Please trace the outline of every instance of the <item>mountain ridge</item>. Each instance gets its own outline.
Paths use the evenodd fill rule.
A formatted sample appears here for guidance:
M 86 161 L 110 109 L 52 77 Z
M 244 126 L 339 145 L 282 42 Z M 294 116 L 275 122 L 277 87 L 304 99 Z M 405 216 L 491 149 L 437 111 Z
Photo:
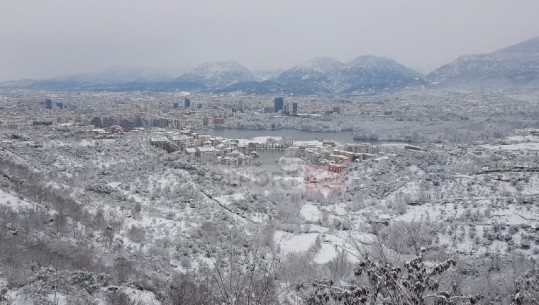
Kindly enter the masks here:
M 81 90 L 124 91 L 134 90 L 165 91 L 183 90 L 222 93 L 240 91 L 252 94 L 351 95 L 432 87 L 526 87 L 539 85 L 539 36 L 489 53 L 465 55 L 424 75 L 389 58 L 370 55 L 359 56 L 347 62 L 328 57 L 317 57 L 278 73 L 274 72 L 257 74 L 235 61 L 206 62 L 175 78 L 152 70 L 130 70 L 80 74 L 43 80 L 26 80 L 2 82 L 0 88 L 34 89 L 45 90 Z
M 220 88 L 232 85 L 241 82 L 248 82 L 257 80 L 256 76 L 244 66 L 235 61 L 221 61 L 217 62 L 205 62 L 190 71 L 183 74 L 176 78 L 176 80 L 202 83 L 211 88 Z
M 314 93 L 359 94 L 369 92 L 373 92 L 389 90 L 400 90 L 409 87 L 418 87 L 424 84 L 422 78 L 421 74 L 406 67 L 389 58 L 370 55 L 363 55 L 345 63 L 326 57 L 313 59 L 302 65 L 296 66 L 282 73 L 277 80 L 282 83 L 292 91 L 300 91 L 306 87 Z
M 427 80 L 431 85 L 448 87 L 455 86 L 478 87 L 504 87 L 535 86 L 539 84 L 539 36 L 520 43 L 485 54 L 464 55 L 459 57 L 454 61 L 438 68 L 425 76 Z

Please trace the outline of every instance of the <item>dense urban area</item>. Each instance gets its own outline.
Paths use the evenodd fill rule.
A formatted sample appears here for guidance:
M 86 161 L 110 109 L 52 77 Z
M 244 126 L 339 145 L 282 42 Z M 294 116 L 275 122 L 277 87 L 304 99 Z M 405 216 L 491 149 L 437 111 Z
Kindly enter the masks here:
M 422 89 L 331 98 L 318 95 L 261 95 L 176 91 L 53 91 L 3 89 L 0 93 L 0 304 L 453 304 L 537 304 L 539 295 L 539 158 L 539 91 L 535 89 L 473 90 Z

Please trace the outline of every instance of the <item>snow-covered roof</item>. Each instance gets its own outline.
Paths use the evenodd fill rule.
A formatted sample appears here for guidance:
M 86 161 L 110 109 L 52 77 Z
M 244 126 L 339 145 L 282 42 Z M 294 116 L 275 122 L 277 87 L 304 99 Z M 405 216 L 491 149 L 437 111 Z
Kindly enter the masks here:
M 165 142 L 169 140 L 164 136 L 155 136 L 150 138 L 150 142 Z
M 191 137 L 184 135 L 174 135 L 170 138 L 175 141 L 186 140 L 192 139 Z
M 198 148 L 200 152 L 214 152 L 217 150 L 213 147 L 211 146 L 209 147 L 200 147 Z
M 99 134 L 107 133 L 107 131 L 103 129 L 97 128 L 96 129 L 92 129 L 92 132 L 101 133 Z

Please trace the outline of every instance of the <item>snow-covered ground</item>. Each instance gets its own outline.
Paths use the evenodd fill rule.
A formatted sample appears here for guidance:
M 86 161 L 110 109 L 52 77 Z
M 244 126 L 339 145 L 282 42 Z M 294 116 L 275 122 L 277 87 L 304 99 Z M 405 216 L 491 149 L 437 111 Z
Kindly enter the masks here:
M 316 233 L 296 234 L 289 233 L 281 231 L 276 231 L 275 233 L 274 240 L 275 244 L 280 248 L 283 254 L 298 252 L 304 252 L 314 245 L 315 241 L 319 238 L 320 234 Z
M 108 289 L 112 281 L 134 301 L 156 305 L 165 298 L 171 280 L 177 275 L 203 276 L 204 270 L 220 267 L 224 271 L 231 260 L 251 258 L 251 248 L 263 247 L 264 259 L 279 258 L 284 265 L 289 257 L 306 259 L 314 271 L 326 272 L 343 251 L 350 262 L 356 262 L 367 252 L 379 249 L 398 259 L 409 259 L 422 247 L 431 255 L 457 255 L 464 260 L 487 254 L 539 256 L 537 233 L 539 225 L 539 173 L 535 172 L 539 138 L 522 131 L 508 138 L 486 136 L 478 143 L 455 144 L 458 134 L 449 142 L 443 137 L 436 144 L 420 143 L 422 150 L 404 149 L 402 144 L 392 146 L 390 152 L 368 154 L 345 166 L 343 192 L 309 192 L 305 182 L 305 166 L 315 161 L 299 158 L 281 158 L 277 164 L 283 171 L 277 175 L 255 167 L 233 168 L 202 160 L 178 152 L 169 154 L 148 144 L 148 134 L 127 133 L 110 140 L 78 140 L 67 132 L 60 136 L 55 131 L 28 129 L 34 137 L 43 131 L 44 146 L 39 148 L 22 146 L 1 154 L 1 158 L 16 160 L 15 164 L 1 169 L 0 207 L 16 210 L 21 218 L 0 219 L 2 226 L 13 228 L 5 238 L 23 248 L 30 243 L 51 257 L 58 253 L 65 255 L 68 272 L 83 268 L 93 275 L 103 272 L 112 278 L 97 282 L 100 291 Z M 479 119 L 448 116 L 415 122 L 418 113 L 429 108 L 426 101 L 419 110 L 406 106 L 413 113 L 402 119 L 383 114 L 364 115 L 365 120 L 348 128 L 367 127 L 374 131 L 380 126 L 398 135 L 410 133 L 405 127 L 413 124 L 427 134 L 433 129 L 479 123 L 485 132 L 498 123 Z M 52 286 L 50 279 L 34 285 L 18 281 L 14 275 L 0 273 L 0 277 L 10 284 L 9 300 L 16 304 L 23 302 L 22 295 Z M 41 196 L 45 209 L 35 209 L 38 194 L 30 189 L 24 193 L 16 191 L 29 184 L 36 176 L 43 193 L 57 192 L 63 196 Z M 16 255 L 9 258 L 21 263 L 16 267 L 30 276 L 36 273 L 34 263 Z M 240 140 L 240 144 L 280 141 L 272 136 Z M 73 301 L 70 289 L 57 294 L 57 301 L 68 304 Z M 321 141 L 296 141 L 293 145 L 322 146 Z M 21 170 L 17 165 L 32 167 L 28 177 L 17 177 Z M 383 100 L 362 104 L 362 112 L 379 103 L 393 104 Z M 332 121 L 320 121 L 324 129 L 341 128 Z M 453 125 L 443 125 L 446 119 L 458 121 Z M 335 176 L 319 175 L 330 180 Z M 48 299 L 49 291 L 43 293 Z
M 483 145 L 482 147 L 493 150 L 497 150 L 516 151 L 539 151 L 539 142 L 534 142 L 536 143 L 529 142 L 531 143 L 518 143 L 510 144 L 488 145 Z
M 31 209 L 36 207 L 35 203 L 33 203 L 29 202 L 1 189 L 0 190 L 0 205 L 6 206 L 11 208 L 12 209 L 16 210 L 23 209 Z
M 306 203 L 301 209 L 300 213 L 306 220 L 312 222 L 316 222 L 320 220 L 321 214 L 321 213 L 317 206 L 314 205 L 310 203 Z

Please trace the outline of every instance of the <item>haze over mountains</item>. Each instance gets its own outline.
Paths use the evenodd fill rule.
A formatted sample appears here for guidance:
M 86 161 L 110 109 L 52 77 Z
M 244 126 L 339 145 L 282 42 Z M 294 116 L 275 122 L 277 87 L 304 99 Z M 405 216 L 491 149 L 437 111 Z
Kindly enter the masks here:
M 174 76 L 157 69 L 147 68 L 125 67 L 109 69 L 98 73 L 83 73 L 55 78 L 52 80 L 63 81 L 68 81 L 86 83 L 115 83 L 138 82 L 151 82 L 168 81 Z
M 113 70 L 98 74 L 83 74 L 47 80 L 34 81 L 28 80 L 0 83 L 0 87 L 59 90 L 181 90 L 223 92 L 241 91 L 254 94 L 281 93 L 303 95 L 313 94 L 326 95 L 349 95 L 422 88 L 429 86 L 501 87 L 532 86 L 539 84 L 539 36 L 527 41 L 487 54 L 467 55 L 459 57 L 453 62 L 439 68 L 425 76 L 389 58 L 367 55 L 344 63 L 328 57 L 319 57 L 274 75 L 266 71 L 261 78 L 236 61 L 204 63 L 190 71 L 175 78 L 157 71 L 132 69 L 117 71 Z

